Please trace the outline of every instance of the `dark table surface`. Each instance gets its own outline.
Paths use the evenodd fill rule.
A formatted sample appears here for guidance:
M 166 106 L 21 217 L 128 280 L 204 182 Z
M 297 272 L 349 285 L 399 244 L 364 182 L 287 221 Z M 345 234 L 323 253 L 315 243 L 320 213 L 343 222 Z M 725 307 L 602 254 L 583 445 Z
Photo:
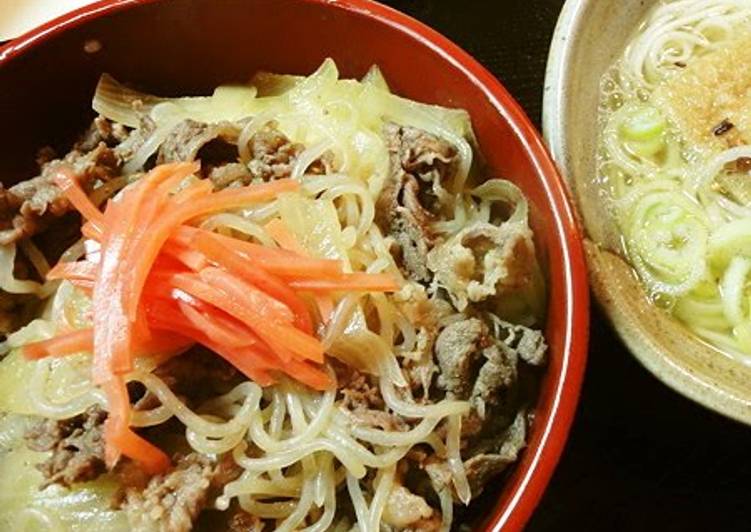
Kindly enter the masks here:
M 646 531 L 751 531 L 751 506 L 747 500 L 751 485 L 751 429 L 712 413 L 669 390 L 637 363 L 613 332 L 597 307 L 593 309 L 589 363 L 579 409 L 566 450 L 546 493 L 527 529 L 533 532 L 569 530 Z M 522 104 L 534 121 L 540 123 L 543 80 L 549 43 L 563 0 L 386 0 L 388 4 L 414 16 L 450 37 L 492 71 Z

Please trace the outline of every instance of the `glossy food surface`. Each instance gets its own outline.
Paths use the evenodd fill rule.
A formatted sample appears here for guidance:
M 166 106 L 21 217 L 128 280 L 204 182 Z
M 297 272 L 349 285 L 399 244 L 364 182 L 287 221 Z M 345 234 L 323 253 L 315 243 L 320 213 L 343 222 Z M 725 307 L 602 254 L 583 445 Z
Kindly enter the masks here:
M 25 36 L 0 52 L 0 120 L 17 125 L 17 130 L 4 132 L 0 159 L 0 177 L 6 185 L 32 174 L 35 149 L 46 144 L 63 145 L 90 120 L 90 96 L 101 72 L 159 94 L 200 94 L 223 82 L 247 80 L 258 69 L 295 73 L 309 73 L 328 55 L 336 60 L 345 76 L 362 76 L 373 62 L 380 66 L 395 92 L 420 101 L 464 108 L 470 112 L 481 149 L 494 173 L 517 182 L 531 202 L 531 219 L 550 288 L 547 335 L 552 355 L 537 408 L 536 422 L 528 450 L 504 486 L 492 515 L 478 515 L 478 523 L 497 528 L 518 529 L 524 525 L 543 492 L 564 445 L 578 397 L 585 360 L 588 326 L 588 291 L 579 237 L 559 178 L 536 132 L 515 102 L 486 70 L 446 39 L 409 18 L 371 2 L 355 0 L 333 2 L 293 0 L 201 0 L 145 1 L 123 0 L 96 4 Z

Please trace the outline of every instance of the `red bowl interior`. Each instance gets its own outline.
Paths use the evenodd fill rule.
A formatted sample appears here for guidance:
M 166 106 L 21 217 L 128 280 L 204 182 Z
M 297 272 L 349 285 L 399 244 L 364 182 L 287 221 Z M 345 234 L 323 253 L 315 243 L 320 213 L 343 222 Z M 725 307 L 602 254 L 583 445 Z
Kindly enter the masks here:
M 531 221 L 548 276 L 550 297 L 547 329 L 550 357 L 529 445 L 510 477 L 492 488 L 500 495 L 492 511 L 478 516 L 476 525 L 491 529 L 517 530 L 523 527 L 543 493 L 562 450 L 575 412 L 585 363 L 588 329 L 588 292 L 580 237 L 559 176 L 538 135 L 523 112 L 497 80 L 467 54 L 439 34 L 407 16 L 368 0 L 118 0 L 101 2 L 61 18 L 18 39 L 0 51 L 0 123 L 4 124 L 0 146 L 0 178 L 5 185 L 32 176 L 35 150 L 44 145 L 63 146 L 91 120 L 90 100 L 100 73 L 109 72 L 118 79 L 162 95 L 204 94 L 222 82 L 247 80 L 257 69 L 304 74 L 312 72 L 326 56 L 334 58 L 344 76 L 362 76 L 373 63 L 380 65 L 395 93 L 421 101 L 469 110 L 481 150 L 495 174 L 515 181 L 531 201 Z M 98 53 L 85 53 L 83 44 L 95 38 L 103 45 Z

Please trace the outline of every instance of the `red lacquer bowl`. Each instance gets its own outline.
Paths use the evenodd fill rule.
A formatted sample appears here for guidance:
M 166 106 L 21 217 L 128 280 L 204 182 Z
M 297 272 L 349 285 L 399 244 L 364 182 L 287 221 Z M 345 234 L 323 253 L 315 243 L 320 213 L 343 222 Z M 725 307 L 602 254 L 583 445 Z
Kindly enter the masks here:
M 588 331 L 588 290 L 580 236 L 559 176 L 539 136 L 520 108 L 499 82 L 464 51 L 430 28 L 390 8 L 365 0 L 114 0 L 99 2 L 58 19 L 19 38 L 0 50 L 0 122 L 3 126 L 0 147 L 0 178 L 5 185 L 33 175 L 35 149 L 45 145 L 64 145 L 91 120 L 90 101 L 99 75 L 104 72 L 158 94 L 179 95 L 206 93 L 222 82 L 247 80 L 256 69 L 305 74 L 312 72 L 326 57 L 333 57 L 344 75 L 359 77 L 374 63 L 380 66 L 395 92 L 416 100 L 469 110 L 481 150 L 495 174 L 515 181 L 531 201 L 532 224 L 549 282 L 550 295 L 547 330 L 551 353 L 529 445 L 510 476 L 489 489 L 498 495 L 493 509 L 477 508 L 477 528 L 516 530 L 523 528 L 542 495 L 562 451 L 574 415 L 585 366 Z M 102 44 L 99 52 L 91 53 L 93 39 Z

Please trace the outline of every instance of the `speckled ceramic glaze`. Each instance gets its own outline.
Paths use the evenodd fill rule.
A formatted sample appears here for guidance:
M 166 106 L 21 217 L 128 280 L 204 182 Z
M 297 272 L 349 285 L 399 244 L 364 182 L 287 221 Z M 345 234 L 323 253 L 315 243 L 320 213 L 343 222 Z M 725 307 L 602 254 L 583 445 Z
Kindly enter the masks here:
M 605 208 L 594 183 L 597 136 L 597 104 L 599 96 L 599 82 L 606 69 L 621 55 L 628 40 L 655 0 L 569 0 L 561 15 L 551 48 L 545 87 L 544 114 L 544 131 L 553 155 L 566 179 L 588 237 L 585 245 L 594 294 L 623 340 L 637 359 L 658 378 L 677 391 L 709 408 L 735 419 L 751 424 L 751 368 L 724 355 L 701 342 L 677 321 L 651 304 L 633 271 L 619 256 L 619 234 L 611 215 Z M 596 356 L 609 356 L 606 352 Z

